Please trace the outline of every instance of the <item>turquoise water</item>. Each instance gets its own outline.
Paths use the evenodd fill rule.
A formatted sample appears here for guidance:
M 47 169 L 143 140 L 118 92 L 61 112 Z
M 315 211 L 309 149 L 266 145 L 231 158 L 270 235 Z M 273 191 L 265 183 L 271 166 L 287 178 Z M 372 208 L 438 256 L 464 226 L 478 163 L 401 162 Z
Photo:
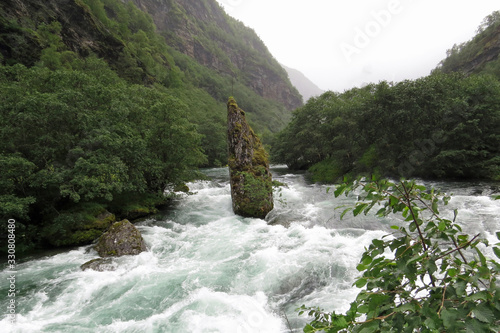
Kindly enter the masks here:
M 290 174 L 286 169 L 273 168 L 273 177 L 289 185 L 275 194 L 276 208 L 265 220 L 238 217 L 232 213 L 227 169 L 213 169 L 205 171 L 213 180 L 188 184 L 193 194 L 177 200 L 174 208 L 156 217 L 137 224 L 150 250 L 137 256 L 120 257 L 114 260 L 116 270 L 107 272 L 81 271 L 79 265 L 98 257 L 94 251 L 84 247 L 22 263 L 17 266 L 16 281 L 17 322 L 13 325 L 2 311 L 1 332 L 242 332 L 301 332 L 307 318 L 298 317 L 295 309 L 303 304 L 344 312 L 358 292 L 352 285 L 357 273 L 355 268 L 364 249 L 374 238 L 383 236 L 394 221 L 388 220 L 381 221 L 369 217 L 339 219 L 341 212 L 334 207 L 354 202 L 348 198 L 334 199 L 323 186 L 309 184 L 301 174 Z M 477 193 L 472 189 L 458 194 L 451 202 L 451 208 L 459 208 L 467 228 L 492 238 L 500 225 L 500 201 L 492 201 L 488 193 Z M 1 309 L 6 309 L 9 271 L 0 272 Z M 269 221 L 279 223 L 270 226 Z

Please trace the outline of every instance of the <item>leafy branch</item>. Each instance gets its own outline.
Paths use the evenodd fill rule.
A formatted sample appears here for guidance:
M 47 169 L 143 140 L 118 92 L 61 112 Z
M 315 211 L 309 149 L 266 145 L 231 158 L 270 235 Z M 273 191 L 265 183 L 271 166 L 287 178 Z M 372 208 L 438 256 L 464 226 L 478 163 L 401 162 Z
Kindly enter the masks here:
M 480 234 L 470 238 L 456 222 L 457 214 L 455 210 L 453 220 L 444 219 L 439 213 L 439 205 L 448 203 L 451 197 L 412 181 L 402 180 L 398 182 L 374 179 L 347 182 L 337 187 L 334 193 L 336 197 L 356 193 L 358 200 L 355 206 L 345 209 L 342 216 L 351 211 L 355 215 L 368 214 L 374 206 L 381 207 L 375 215 L 381 217 L 396 213 L 404 220 L 398 225 L 390 227 L 395 230 L 387 240 L 374 239 L 369 247 L 365 249 L 357 268 L 362 274 L 353 284 L 362 289 L 346 314 L 329 313 L 316 308 L 302 306 L 298 310 L 300 315 L 306 313 L 314 319 L 304 328 L 304 332 L 403 332 L 498 332 L 500 328 L 500 289 L 497 285 L 500 264 L 484 255 L 478 245 L 489 246 L 487 242 L 480 239 Z M 495 255 L 500 259 L 500 251 L 498 242 L 493 248 Z M 393 253 L 393 258 L 387 255 L 388 250 Z M 496 235 L 500 242 L 500 231 Z

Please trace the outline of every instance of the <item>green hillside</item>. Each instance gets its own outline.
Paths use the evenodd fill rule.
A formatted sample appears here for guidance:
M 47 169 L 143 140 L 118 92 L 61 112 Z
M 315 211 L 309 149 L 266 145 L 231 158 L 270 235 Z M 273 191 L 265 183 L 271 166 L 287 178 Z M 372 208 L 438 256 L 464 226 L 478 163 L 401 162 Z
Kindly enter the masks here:
M 226 125 L 226 99 L 232 94 L 245 109 L 253 126 L 266 142 L 291 118 L 291 109 L 301 105 L 301 97 L 289 81 L 284 71 L 253 31 L 228 16 L 214 0 L 141 1 L 93 0 L 62 1 L 7 0 L 0 3 L 0 167 L 0 215 L 6 224 L 9 218 L 17 221 L 17 245 L 20 252 L 36 246 L 64 246 L 90 243 L 116 218 L 143 216 L 156 211 L 156 207 L 165 203 L 164 192 L 166 188 L 182 188 L 182 183 L 196 176 L 196 167 L 227 164 Z
M 437 70 L 445 73 L 456 72 L 458 71 L 466 74 L 479 73 L 488 73 L 496 76 L 500 78 L 500 11 L 494 11 L 491 15 L 487 16 L 479 27 L 476 35 L 470 40 L 459 45 L 455 44 L 452 48 L 447 51 L 447 56 L 439 65 Z

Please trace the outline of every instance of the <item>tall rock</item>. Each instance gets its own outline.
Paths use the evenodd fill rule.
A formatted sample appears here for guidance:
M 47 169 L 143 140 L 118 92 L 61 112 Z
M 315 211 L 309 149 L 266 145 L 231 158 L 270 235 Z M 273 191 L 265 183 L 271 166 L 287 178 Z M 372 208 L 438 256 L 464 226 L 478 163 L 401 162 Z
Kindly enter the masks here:
M 264 218 L 273 208 L 272 182 L 272 178 L 269 168 L 268 156 L 260 140 L 255 134 L 246 121 L 245 116 L 245 112 L 239 108 L 235 100 L 231 97 L 227 103 L 228 119 L 228 162 L 230 173 L 230 180 L 233 211 L 237 214 L 246 217 Z

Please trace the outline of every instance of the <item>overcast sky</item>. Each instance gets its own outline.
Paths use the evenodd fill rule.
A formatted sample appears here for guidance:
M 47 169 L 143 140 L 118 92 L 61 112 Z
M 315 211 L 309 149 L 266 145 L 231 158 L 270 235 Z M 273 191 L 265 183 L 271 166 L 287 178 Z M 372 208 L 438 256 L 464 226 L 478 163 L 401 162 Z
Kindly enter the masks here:
M 377 83 L 382 80 L 395 81 L 418 78 L 429 74 L 446 55 L 446 50 L 473 37 L 477 28 L 486 16 L 496 10 L 500 10 L 500 2 L 495 0 L 458 1 L 454 0 L 274 0 L 217 0 L 225 9 L 227 13 L 253 28 L 279 62 L 302 72 L 321 88 L 327 90 L 342 91 L 371 82 Z

